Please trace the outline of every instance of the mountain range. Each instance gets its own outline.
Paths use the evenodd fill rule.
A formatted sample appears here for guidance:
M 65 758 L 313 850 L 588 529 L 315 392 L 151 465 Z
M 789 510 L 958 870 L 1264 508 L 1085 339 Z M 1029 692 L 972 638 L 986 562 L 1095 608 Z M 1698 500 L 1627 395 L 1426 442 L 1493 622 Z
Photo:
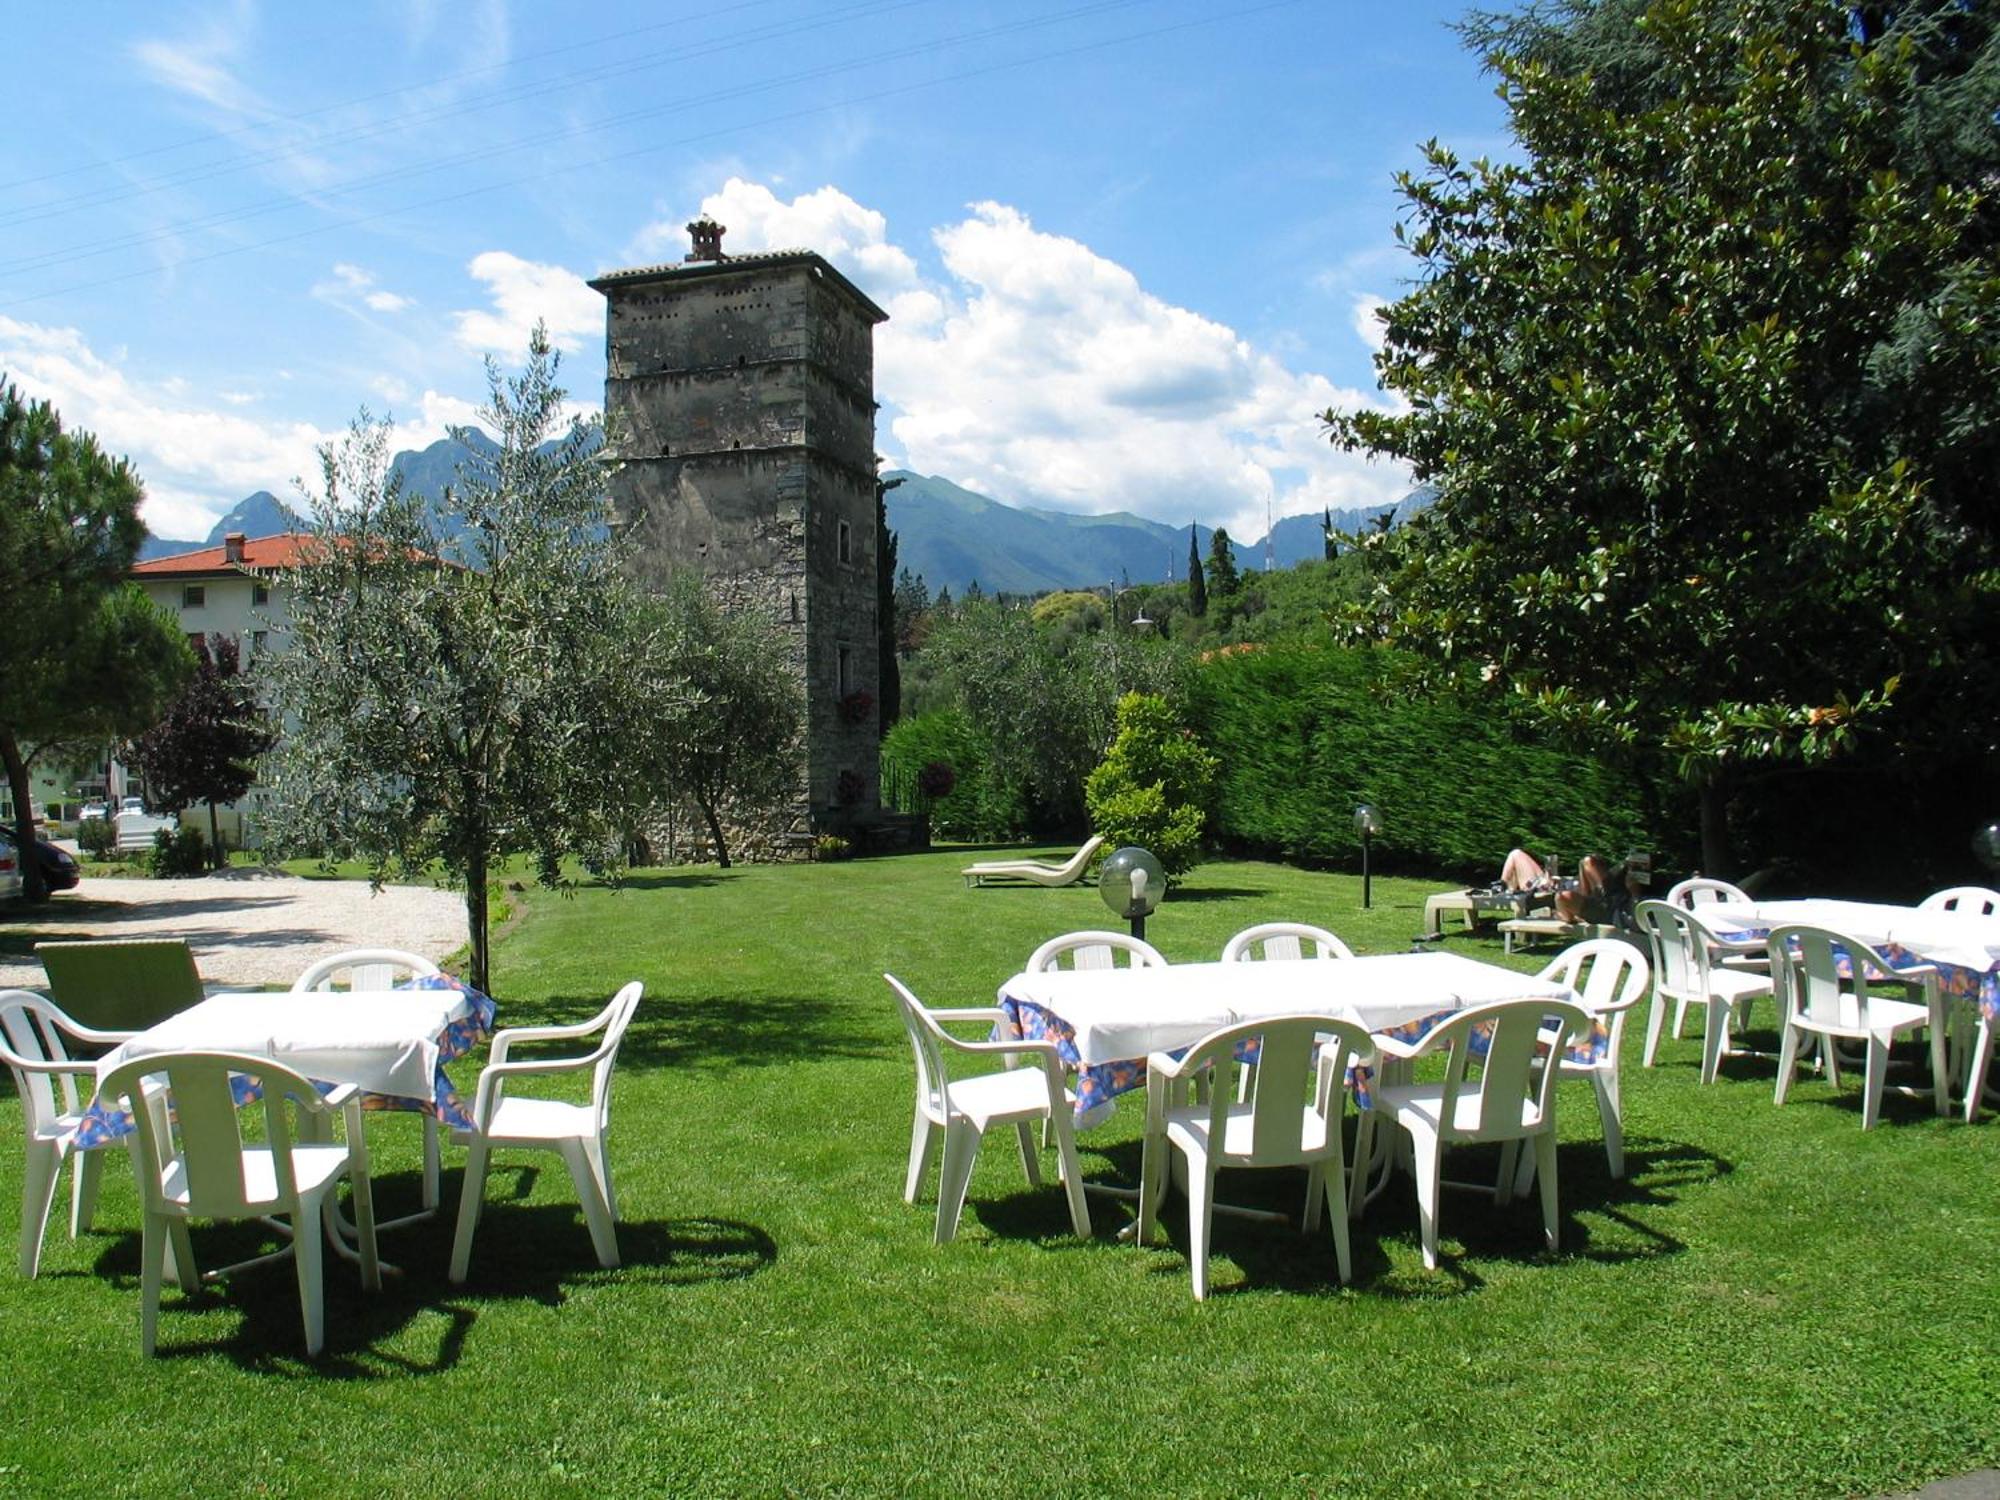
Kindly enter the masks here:
M 1122 512 L 1088 515 L 1014 506 L 939 478 L 896 469 L 885 474 L 888 524 L 898 537 L 898 567 L 922 577 L 933 594 L 946 587 L 959 596 L 975 581 L 985 593 L 1034 594 L 1053 589 L 1152 582 L 1186 577 L 1189 531 Z M 296 513 L 267 490 L 259 490 L 232 507 L 205 539 L 181 540 L 147 537 L 141 559 L 218 545 L 229 532 L 260 536 L 286 531 L 297 523 Z M 465 449 L 453 439 L 442 439 L 426 448 L 398 453 L 391 464 L 407 490 L 434 503 L 454 477 Z M 1272 562 L 1280 568 L 1323 556 L 1322 517 L 1301 514 L 1278 520 L 1270 534 Z M 1353 533 L 1369 528 L 1386 512 L 1394 525 L 1430 502 L 1430 491 L 1419 488 L 1395 505 L 1335 511 L 1331 519 L 1336 530 Z M 1240 571 L 1263 569 L 1264 539 L 1230 539 Z M 1212 528 L 1194 524 L 1196 550 L 1207 559 Z M 491 447 L 491 440 L 474 431 L 473 441 Z M 449 536 L 449 518 L 434 515 Z

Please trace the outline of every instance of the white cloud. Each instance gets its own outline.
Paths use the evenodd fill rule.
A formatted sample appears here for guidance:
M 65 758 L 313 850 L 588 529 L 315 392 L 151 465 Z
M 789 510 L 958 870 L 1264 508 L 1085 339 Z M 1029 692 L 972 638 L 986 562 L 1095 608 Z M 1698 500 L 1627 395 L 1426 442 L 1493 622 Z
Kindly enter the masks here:
M 1370 293 L 1354 295 L 1351 306 L 1351 321 L 1354 332 L 1373 352 L 1380 353 L 1385 345 L 1385 330 L 1377 314 L 1390 305 L 1389 299 Z
M 1406 475 L 1337 450 L 1326 443 L 1317 414 L 1369 404 L 1371 398 L 1313 374 L 1295 372 L 1224 325 L 1148 294 L 1131 272 L 1074 240 L 1039 231 L 1015 208 L 985 202 L 932 235 L 951 283 L 936 292 L 941 313 L 930 323 L 884 325 L 877 333 L 878 387 L 894 413 L 888 430 L 911 468 L 940 474 L 1012 502 L 1080 512 L 1125 510 L 1167 523 L 1219 523 L 1246 540 L 1264 533 L 1267 501 L 1274 516 L 1392 501 L 1407 488 Z
M 454 312 L 457 339 L 467 350 L 517 361 L 527 349 L 531 330 L 538 320 L 545 323 L 551 344 L 564 352 L 575 353 L 589 340 L 602 339 L 606 308 L 602 296 L 591 290 L 581 276 L 563 267 L 528 261 L 504 251 L 493 250 L 478 255 L 467 266 L 471 275 L 486 286 L 494 304 L 492 308 Z
M 381 313 L 399 312 L 415 305 L 415 299 L 388 291 L 379 286 L 373 273 L 353 263 L 335 263 L 330 279 L 315 284 L 311 289 L 311 296 L 338 306 L 351 307 L 357 301 L 369 309 Z
M 229 507 L 256 489 L 285 490 L 291 478 L 314 470 L 314 447 L 331 435 L 307 423 L 260 421 L 232 412 L 204 408 L 177 379 L 135 381 L 117 364 L 95 353 L 77 330 L 18 322 L 0 315 L 0 367 L 6 367 L 28 395 L 53 402 L 68 428 L 93 432 L 106 452 L 130 458 L 147 488 L 142 516 L 155 535 L 180 538 L 203 536 Z

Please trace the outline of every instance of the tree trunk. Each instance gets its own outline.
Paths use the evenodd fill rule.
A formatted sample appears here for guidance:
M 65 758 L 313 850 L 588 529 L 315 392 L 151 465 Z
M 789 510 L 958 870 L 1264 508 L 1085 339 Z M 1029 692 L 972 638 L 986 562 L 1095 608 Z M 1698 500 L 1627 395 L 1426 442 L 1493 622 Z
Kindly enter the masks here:
M 1699 827 L 1703 876 L 1718 879 L 1729 879 L 1733 872 L 1729 846 L 1727 810 L 1729 788 L 1724 777 L 1717 771 L 1704 778 L 1699 785 Z
M 210 863 L 212 869 L 220 869 L 226 863 L 220 841 L 218 816 L 216 804 L 212 799 L 207 803 L 208 807 L 211 835 L 211 846 Z
M 11 732 L 0 728 L 0 761 L 4 761 L 5 770 L 15 809 L 14 835 L 22 880 L 23 900 L 34 902 L 45 900 L 49 894 L 36 850 L 35 827 L 28 767 Z
M 719 867 L 726 869 L 730 867 L 730 860 L 723 831 L 714 806 L 708 800 L 699 800 L 698 805 L 709 827 L 716 852 Z
M 489 964 L 488 925 L 488 865 L 486 852 L 481 848 L 470 854 L 466 872 L 467 885 L 465 894 L 471 950 L 471 974 L 468 982 L 481 993 L 491 995 Z

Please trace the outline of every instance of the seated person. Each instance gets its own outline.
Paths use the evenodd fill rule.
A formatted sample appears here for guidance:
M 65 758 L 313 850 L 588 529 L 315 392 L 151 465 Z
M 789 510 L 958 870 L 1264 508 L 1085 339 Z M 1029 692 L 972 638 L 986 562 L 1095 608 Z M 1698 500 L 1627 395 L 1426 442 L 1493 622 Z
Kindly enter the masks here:
M 1554 902 L 1556 915 L 1566 922 L 1599 924 L 1609 921 L 1611 910 L 1612 873 L 1606 861 L 1598 855 L 1590 854 L 1582 859 L 1578 875 L 1572 886 L 1558 892 Z

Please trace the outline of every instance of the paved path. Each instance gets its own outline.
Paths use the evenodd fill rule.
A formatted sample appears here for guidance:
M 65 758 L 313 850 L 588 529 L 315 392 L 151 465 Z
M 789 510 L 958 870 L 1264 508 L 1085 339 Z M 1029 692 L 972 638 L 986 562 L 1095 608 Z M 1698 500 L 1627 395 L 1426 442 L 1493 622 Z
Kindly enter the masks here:
M 191 943 L 202 979 L 210 985 L 287 986 L 312 960 L 344 949 L 368 946 L 402 948 L 439 960 L 469 942 L 464 903 L 458 892 L 413 886 L 390 886 L 373 894 L 365 881 L 310 880 L 246 866 L 198 879 L 91 879 L 37 908 L 10 901 L 0 908 L 0 930 L 27 929 L 48 938 L 181 937 Z M 37 961 L 0 958 L 0 987 L 42 988 L 46 977 Z

